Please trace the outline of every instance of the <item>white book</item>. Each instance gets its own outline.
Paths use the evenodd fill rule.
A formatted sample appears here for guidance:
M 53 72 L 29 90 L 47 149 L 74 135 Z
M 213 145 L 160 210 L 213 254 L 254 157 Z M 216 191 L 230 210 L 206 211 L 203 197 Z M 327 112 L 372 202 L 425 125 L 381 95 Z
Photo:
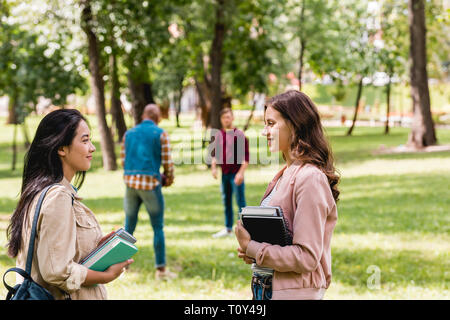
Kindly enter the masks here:
M 282 216 L 282 215 L 280 207 L 274 207 L 266 206 L 268 207 L 254 206 L 245 206 L 241 211 L 241 215 L 247 215 L 268 216 L 278 217 Z

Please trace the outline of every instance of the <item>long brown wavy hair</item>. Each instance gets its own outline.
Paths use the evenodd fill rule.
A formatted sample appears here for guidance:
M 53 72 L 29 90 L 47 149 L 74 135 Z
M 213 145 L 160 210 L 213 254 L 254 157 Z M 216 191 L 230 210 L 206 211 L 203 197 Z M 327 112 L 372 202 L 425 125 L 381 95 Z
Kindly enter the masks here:
M 286 92 L 275 96 L 267 101 L 265 108 L 271 107 L 278 111 L 282 116 L 286 120 L 290 123 L 293 128 L 293 134 L 291 147 L 294 157 L 303 162 L 312 164 L 319 168 L 327 177 L 335 201 L 338 201 L 340 192 L 337 187 L 340 177 L 337 173 L 334 164 L 334 160 L 331 148 L 325 136 L 317 108 L 310 98 L 305 94 L 299 91 L 294 90 L 290 90 Z

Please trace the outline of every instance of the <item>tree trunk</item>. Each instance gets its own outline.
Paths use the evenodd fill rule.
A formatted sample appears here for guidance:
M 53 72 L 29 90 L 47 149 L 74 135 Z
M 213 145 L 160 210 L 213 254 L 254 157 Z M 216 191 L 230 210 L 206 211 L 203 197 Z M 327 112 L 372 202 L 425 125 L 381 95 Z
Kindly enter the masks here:
M 176 115 L 176 124 L 177 128 L 180 128 L 180 125 L 179 116 L 181 112 L 181 103 L 183 91 L 182 87 L 181 87 L 176 97 L 176 107 L 175 105 L 176 111 L 175 109 Z
M 204 83 L 200 83 L 195 77 L 195 83 L 198 95 L 199 95 L 199 106 L 201 110 L 201 115 L 202 123 L 205 128 L 209 127 L 210 123 L 210 118 L 211 102 L 209 89 L 207 87 Z
M 301 91 L 302 87 L 302 80 L 303 66 L 304 54 L 306 43 L 302 29 L 302 28 L 304 21 L 304 12 L 306 4 L 304 0 L 302 2 L 301 14 L 300 19 L 300 25 L 301 29 L 300 34 L 300 46 L 299 67 L 298 79 L 299 83 L 299 91 Z
M 16 167 L 17 151 L 17 124 L 14 124 L 13 138 L 12 145 L 12 166 L 11 170 L 14 171 L 15 171 Z
M 9 104 L 8 111 L 8 115 L 7 119 L 6 124 L 15 124 L 17 122 L 16 117 L 16 111 L 14 107 L 10 102 Z
M 386 111 L 386 115 L 385 130 L 384 132 L 386 135 L 389 134 L 389 120 L 390 106 L 390 102 L 391 84 L 391 74 L 389 74 L 388 77 L 388 82 L 386 86 L 386 106 L 387 104 Z
M 6 123 L 7 124 L 17 124 L 18 121 L 17 116 L 17 109 L 16 111 L 17 106 L 16 104 L 18 95 L 17 90 L 13 90 L 13 93 L 10 97 L 9 95 L 8 108 L 8 117 Z
M 155 103 L 154 101 L 150 83 L 146 82 L 142 82 L 142 81 L 138 79 L 134 79 L 131 72 L 129 72 L 127 78 L 128 76 L 128 84 L 132 105 L 132 112 L 135 124 L 135 125 L 139 124 L 142 120 L 142 114 L 144 109 L 146 105 L 151 103 Z
M 139 124 L 142 120 L 141 118 L 145 105 L 145 99 L 143 94 L 143 90 L 140 90 L 140 87 L 138 83 L 133 77 L 130 71 L 127 76 L 128 80 L 128 86 L 130 94 L 131 101 L 132 107 L 132 113 L 135 124 L 135 125 Z
M 407 144 L 416 148 L 421 148 L 436 144 L 437 140 L 434 127 L 434 123 L 431 115 L 430 98 L 428 84 L 428 79 L 426 65 L 427 61 L 426 54 L 426 33 L 424 0 L 409 0 L 409 17 L 410 39 L 410 58 L 411 62 L 410 71 L 411 93 L 413 105 L 413 120 L 411 130 Z
M 151 82 L 149 80 L 148 62 L 146 57 L 138 54 L 136 52 L 140 52 L 144 48 L 137 48 L 136 50 L 135 54 L 128 55 L 125 62 L 128 68 L 127 78 L 128 80 L 128 85 L 131 101 L 133 118 L 136 126 L 142 121 L 142 114 L 145 106 L 151 103 L 155 103 L 153 95 Z
M 299 84 L 299 91 L 301 91 L 302 87 L 302 80 L 303 66 L 304 54 L 306 43 L 306 41 L 302 40 L 300 42 L 301 47 L 300 49 L 300 53 L 299 64 L 300 62 L 298 78 Z
M 153 98 L 152 86 L 150 82 L 142 82 L 141 85 L 141 90 L 143 90 L 143 95 L 145 103 L 145 105 L 153 103 L 155 103 L 154 96 Z
M 17 90 L 14 90 L 13 94 L 9 98 L 9 107 L 8 105 L 9 113 L 7 123 L 8 124 L 13 124 L 14 126 L 13 134 L 12 147 L 12 162 L 11 171 L 15 171 L 16 167 L 17 157 L 17 128 L 18 124 L 17 109 L 17 100 L 18 94 Z
M 183 89 L 182 80 L 181 81 L 177 97 L 176 114 L 176 124 L 177 128 L 180 128 L 179 116 L 181 111 L 181 102 L 183 93 Z
M 103 165 L 104 169 L 109 171 L 117 169 L 116 157 L 114 147 L 114 142 L 106 121 L 106 112 L 104 90 L 104 84 L 100 68 L 100 57 L 97 40 L 96 36 L 91 28 L 92 17 L 92 13 L 89 0 L 80 1 L 83 6 L 81 17 L 81 22 L 82 28 L 86 35 L 88 40 L 89 69 L 91 77 L 91 89 L 95 99 L 96 113 L 98 122 L 98 126 L 100 134 L 100 144 L 102 153 Z
M 251 112 L 243 129 L 244 132 L 248 129 L 256 107 L 255 93 L 253 91 L 252 107 Z
M 21 125 L 22 129 L 22 131 L 24 138 L 24 143 L 25 149 L 28 149 L 30 147 L 31 143 L 29 138 L 28 129 L 26 123 L 26 119 L 23 119 L 23 121 Z
M 355 104 L 355 109 L 352 124 L 347 133 L 348 136 L 351 135 L 355 125 L 359 108 L 359 104 L 362 92 L 363 82 L 363 77 L 362 75 L 358 85 L 358 89 L 357 96 Z
M 118 142 L 121 142 L 124 135 L 127 129 L 121 105 L 120 94 L 120 84 L 118 79 L 117 70 L 116 54 L 114 49 L 111 54 L 109 59 L 110 69 L 111 91 L 111 111 L 112 119 L 117 131 L 118 137 Z
M 212 128 L 221 128 L 219 113 L 222 108 L 222 92 L 221 73 L 223 61 L 223 55 L 222 48 L 225 35 L 224 12 L 224 0 L 217 0 L 216 17 L 214 32 L 214 38 L 212 43 L 210 55 L 211 69 L 211 104 L 210 123 Z

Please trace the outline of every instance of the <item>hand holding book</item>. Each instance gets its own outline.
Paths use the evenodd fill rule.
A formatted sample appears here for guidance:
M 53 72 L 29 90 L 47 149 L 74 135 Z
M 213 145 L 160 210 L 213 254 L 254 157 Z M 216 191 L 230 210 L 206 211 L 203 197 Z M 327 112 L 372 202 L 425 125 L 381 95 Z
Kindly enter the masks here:
M 236 224 L 235 230 L 235 234 L 240 246 L 241 251 L 238 249 L 239 252 L 245 253 L 247 249 L 248 245 L 251 240 L 251 237 L 249 233 L 244 227 L 241 220 L 238 220 Z
M 102 237 L 99 241 L 97 245 L 97 247 L 101 246 L 104 242 L 108 240 L 115 232 L 116 231 L 111 231 L 110 233 Z
M 133 256 L 138 250 L 134 244 L 137 240 L 122 228 L 121 228 L 116 231 L 112 232 L 101 239 L 98 246 L 84 258 L 80 262 L 80 264 L 84 265 L 90 269 L 96 271 L 104 271 L 118 263 L 125 262 Z
M 238 258 L 244 259 L 242 260 L 247 264 L 251 264 L 255 262 L 255 259 L 252 258 L 247 256 L 245 251 L 241 248 L 240 247 L 237 249 L 238 253 Z
M 127 266 L 134 262 L 132 258 L 127 260 L 116 264 L 111 265 L 109 268 L 102 272 L 97 271 L 89 269 L 87 273 L 85 281 L 83 282 L 83 286 L 89 286 L 99 284 L 105 284 L 110 282 L 114 280 L 119 277 Z
M 107 279 L 108 283 L 109 282 L 119 277 L 125 270 L 128 266 L 129 265 L 135 261 L 132 259 L 128 259 L 128 260 L 118 263 L 112 265 L 107 268 L 104 272 L 105 273 L 107 278 L 109 277 L 110 279 L 111 280 Z

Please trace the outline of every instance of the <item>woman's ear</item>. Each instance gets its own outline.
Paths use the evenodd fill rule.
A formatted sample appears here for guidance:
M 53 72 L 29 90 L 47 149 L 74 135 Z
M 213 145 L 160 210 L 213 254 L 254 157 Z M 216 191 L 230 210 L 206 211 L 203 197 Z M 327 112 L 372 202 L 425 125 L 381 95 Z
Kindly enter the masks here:
M 62 146 L 58 148 L 58 155 L 62 157 L 66 156 L 67 152 L 67 148 L 66 146 Z
M 290 139 L 289 142 L 291 144 L 293 144 L 294 141 L 296 136 L 295 128 L 293 124 L 292 125 L 291 121 L 286 121 L 286 123 L 288 127 L 290 132 L 289 139 Z

